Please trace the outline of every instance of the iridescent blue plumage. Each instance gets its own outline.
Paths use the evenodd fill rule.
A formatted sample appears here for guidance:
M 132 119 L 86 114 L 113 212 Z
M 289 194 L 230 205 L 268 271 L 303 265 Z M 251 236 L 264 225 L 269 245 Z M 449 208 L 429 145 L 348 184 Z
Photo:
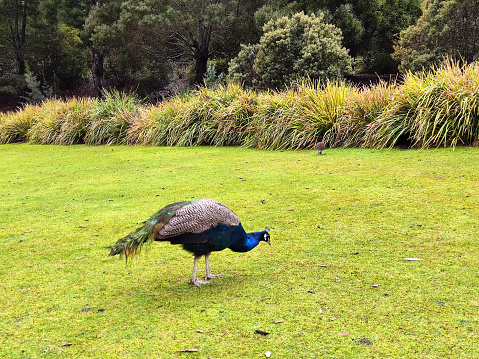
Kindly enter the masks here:
M 265 241 L 270 244 L 270 239 L 268 231 L 246 233 L 235 213 L 221 203 L 208 199 L 194 201 L 173 203 L 163 208 L 147 220 L 144 225 L 120 240 L 114 245 L 110 247 L 111 251 L 110 255 L 123 254 L 127 257 L 133 255 L 140 250 L 143 244 L 153 241 L 168 241 L 172 244 L 182 244 L 183 248 L 195 255 L 193 274 L 190 283 L 199 286 L 207 282 L 196 279 L 197 264 L 200 257 L 205 255 L 206 267 L 206 279 L 216 278 L 220 275 L 212 275 L 209 270 L 209 256 L 211 252 L 224 250 L 228 248 L 236 252 L 247 252 L 256 247 L 260 241 Z

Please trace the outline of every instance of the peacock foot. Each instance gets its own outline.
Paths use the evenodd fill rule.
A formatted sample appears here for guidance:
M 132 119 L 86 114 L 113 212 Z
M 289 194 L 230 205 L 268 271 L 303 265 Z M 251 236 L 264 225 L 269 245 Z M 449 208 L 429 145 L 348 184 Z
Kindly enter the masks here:
M 207 284 L 211 282 L 207 281 L 205 281 L 197 279 L 191 279 L 189 282 L 189 284 L 195 285 L 195 286 L 199 287 L 203 284 Z
M 205 280 L 212 279 L 216 279 L 220 276 L 225 275 L 221 273 L 219 274 L 214 275 L 212 274 L 207 274 L 204 278 Z

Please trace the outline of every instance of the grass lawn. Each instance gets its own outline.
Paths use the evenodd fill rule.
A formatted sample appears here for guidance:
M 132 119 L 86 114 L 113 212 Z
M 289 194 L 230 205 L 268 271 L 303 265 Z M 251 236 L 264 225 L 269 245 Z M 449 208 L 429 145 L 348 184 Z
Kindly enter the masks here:
M 13 358 L 264 358 L 268 350 L 273 358 L 473 358 L 479 354 L 479 147 L 420 151 L 341 149 L 328 149 L 322 157 L 314 151 L 260 151 L 238 148 L 212 148 L 44 146 L 12 144 L 0 146 L 0 357 Z M 127 234 L 160 208 L 172 202 L 207 197 L 224 203 L 237 213 L 247 231 L 258 231 L 271 226 L 271 247 L 264 243 L 245 255 L 227 250 L 211 254 L 211 272 L 226 274 L 201 288 L 188 285 L 194 260 L 188 252 L 166 243 L 155 243 L 127 265 L 116 257 L 109 257 L 106 247 Z M 406 261 L 402 259 L 419 257 L 422 261 Z M 269 335 L 256 334 L 255 330 L 268 331 Z M 197 352 L 179 352 L 195 348 Z M 205 261 L 200 261 L 201 275 Z

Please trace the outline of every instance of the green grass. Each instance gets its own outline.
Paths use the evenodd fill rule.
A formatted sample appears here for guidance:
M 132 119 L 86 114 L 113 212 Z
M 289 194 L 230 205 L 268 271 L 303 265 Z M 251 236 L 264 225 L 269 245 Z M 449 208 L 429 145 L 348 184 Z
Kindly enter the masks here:
M 479 209 L 479 148 L 398 151 L 400 150 L 328 149 L 322 157 L 311 151 L 258 151 L 244 148 L 87 146 L 48 146 L 13 144 L 0 146 L 0 350 L 0 357 L 25 358 L 263 358 L 267 350 L 276 358 L 472 358 L 479 350 L 479 251 L 477 245 Z M 212 272 L 226 275 L 199 289 L 188 284 L 194 259 L 179 247 L 155 243 L 129 264 L 109 256 L 106 248 L 162 207 L 170 202 L 205 197 L 225 203 L 239 215 L 246 230 L 258 230 L 271 226 L 272 246 L 263 243 L 250 253 L 240 254 L 226 250 L 211 256 Z M 179 353 L 186 348 L 197 348 L 197 353 Z M 417 262 L 402 261 L 407 257 L 423 258 Z M 258 329 L 270 332 L 266 337 L 254 332 Z

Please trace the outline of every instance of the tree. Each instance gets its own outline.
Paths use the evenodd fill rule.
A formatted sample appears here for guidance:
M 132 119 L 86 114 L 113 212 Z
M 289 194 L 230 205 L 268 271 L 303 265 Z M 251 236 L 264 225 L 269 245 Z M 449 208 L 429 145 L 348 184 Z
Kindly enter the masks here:
M 303 11 L 308 14 L 323 12 L 326 20 L 341 29 L 343 36 L 343 46 L 350 50 L 350 55 L 363 60 L 360 71 L 381 73 L 397 71 L 397 65 L 390 56 L 393 51 L 393 40 L 398 33 L 414 23 L 420 14 L 420 4 L 422 0 L 297 0 L 293 1 L 283 0 L 270 0 L 266 7 L 271 15 L 278 11 L 285 15 L 284 11 L 289 12 L 289 16 L 293 13 Z M 263 10 L 259 12 L 262 19 L 266 18 Z
M 401 32 L 399 40 L 395 46 L 394 58 L 400 61 L 400 71 L 418 71 L 426 67 L 439 64 L 446 57 L 454 58 L 461 61 L 470 62 L 477 60 L 479 53 L 479 0 L 450 0 L 446 1 L 432 0 L 425 0 L 422 6 L 422 14 L 416 24 Z
M 241 39 L 247 39 L 254 35 L 254 19 L 252 15 L 260 2 L 251 0 L 122 0 L 104 0 L 90 12 L 85 28 L 94 49 L 105 58 L 107 75 L 116 78 L 123 84 L 138 80 L 143 84 L 149 83 L 152 87 L 164 86 L 170 77 L 174 63 L 194 63 L 194 83 L 202 84 L 206 73 L 209 59 L 225 57 L 229 60 L 238 53 Z
M 89 34 L 92 45 L 92 67 L 97 83 L 101 84 L 103 72 L 103 57 L 108 63 L 106 70 L 108 75 L 118 80 L 120 85 L 128 84 L 138 86 L 137 90 L 145 94 L 154 89 L 165 85 L 168 81 L 168 77 L 171 70 L 168 52 L 168 45 L 170 22 L 168 13 L 170 8 L 164 1 L 156 0 L 131 0 L 125 1 L 113 0 L 96 7 L 92 10 L 86 22 L 86 29 Z
M 32 14 L 36 12 L 37 8 L 37 1 L 31 0 L 2 0 L 0 3 L 0 22 L 2 29 L 1 38 L 2 44 L 7 47 L 6 51 L 11 51 L 14 55 L 17 65 L 17 73 L 22 76 L 25 74 L 26 70 L 25 57 L 27 42 L 27 25 L 30 21 Z
M 352 71 L 352 58 L 348 55 L 348 51 L 341 45 L 341 31 L 333 25 L 324 22 L 324 16 L 321 12 L 318 16 L 313 14 L 309 16 L 301 12 L 289 17 L 283 17 L 277 20 L 272 20 L 263 26 L 264 33 L 257 45 L 244 46 L 236 59 L 232 60 L 229 73 L 231 79 L 262 88 L 282 88 L 302 77 L 323 80 L 334 78 L 339 78 Z
M 87 48 L 80 37 L 80 29 L 74 27 L 61 20 L 59 14 L 59 10 L 62 4 L 62 0 L 41 0 L 38 4 L 36 17 L 31 19 L 30 33 L 32 38 L 28 46 L 29 51 L 26 60 L 30 69 L 36 76 L 40 82 L 44 87 L 52 87 L 54 92 L 58 94 L 65 90 L 72 89 L 81 84 L 88 71 L 87 62 Z
M 235 56 L 240 48 L 240 44 L 257 38 L 253 14 L 262 5 L 262 1 L 244 0 L 180 0 L 171 2 L 174 13 L 174 32 L 173 36 L 181 57 L 194 60 L 195 70 L 194 82 L 198 85 L 202 84 L 208 67 L 208 60 L 215 56 L 223 56 L 229 59 Z
M 36 78 L 42 88 L 54 87 L 57 91 L 74 86 L 80 82 L 86 72 L 85 59 L 85 48 L 79 36 L 80 30 L 67 25 L 59 20 L 58 13 L 62 0 L 27 0 L 23 1 L 11 0 L 0 0 L 0 42 L 2 67 L 9 77 L 16 73 L 17 79 L 25 76 L 27 65 L 32 76 Z M 21 82 L 16 80 L 16 88 L 22 95 L 25 85 L 25 79 Z

